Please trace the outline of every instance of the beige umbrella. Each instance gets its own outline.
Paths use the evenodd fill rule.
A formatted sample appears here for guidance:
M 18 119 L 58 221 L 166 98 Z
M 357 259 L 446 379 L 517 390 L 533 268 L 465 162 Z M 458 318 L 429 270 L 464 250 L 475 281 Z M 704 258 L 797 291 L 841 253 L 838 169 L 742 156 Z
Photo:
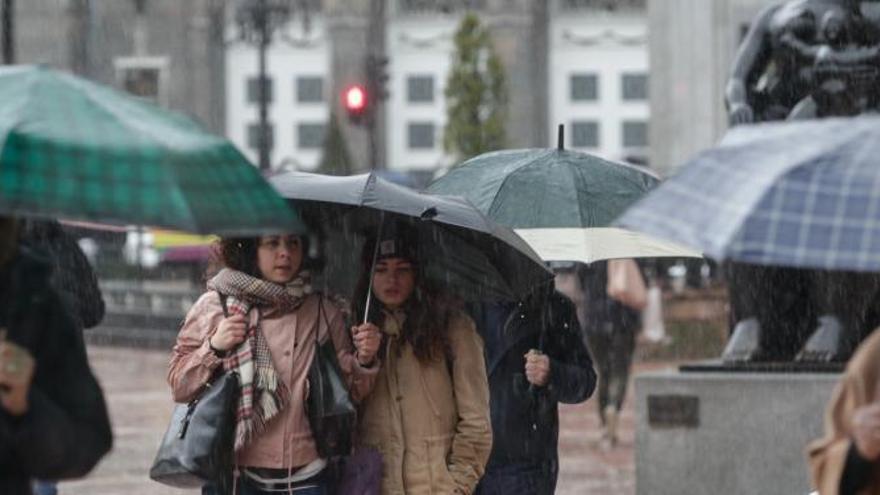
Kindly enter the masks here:
M 701 258 L 701 253 L 683 246 L 636 232 L 618 228 L 541 228 L 515 229 L 516 233 L 526 241 L 544 261 L 571 261 L 589 264 L 596 261 L 620 258 L 673 257 L 688 257 Z

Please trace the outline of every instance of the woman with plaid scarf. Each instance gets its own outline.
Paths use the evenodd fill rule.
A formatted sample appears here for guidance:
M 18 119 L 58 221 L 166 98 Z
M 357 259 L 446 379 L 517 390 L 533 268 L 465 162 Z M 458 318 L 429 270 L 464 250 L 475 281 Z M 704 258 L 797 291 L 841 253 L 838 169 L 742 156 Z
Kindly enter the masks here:
M 327 462 L 318 455 L 305 410 L 305 403 L 308 392 L 308 371 L 315 354 L 315 340 L 331 339 L 337 351 L 339 365 L 348 382 L 352 398 L 357 402 L 371 391 L 378 369 L 375 360 L 380 338 L 377 331 L 352 329 L 358 335 L 353 339 L 347 335 L 342 315 L 336 307 L 311 290 L 308 271 L 301 270 L 305 241 L 297 235 L 275 235 L 256 238 L 233 238 L 220 240 L 220 257 L 224 268 L 208 282 L 208 290 L 191 308 L 178 335 L 168 373 L 175 402 L 188 402 L 198 395 L 207 381 L 221 368 L 239 372 L 241 390 L 236 414 L 234 491 L 239 494 L 295 493 L 299 495 L 324 495 L 328 486 L 322 475 Z M 219 488 L 210 484 L 203 488 L 203 494 L 220 494 Z

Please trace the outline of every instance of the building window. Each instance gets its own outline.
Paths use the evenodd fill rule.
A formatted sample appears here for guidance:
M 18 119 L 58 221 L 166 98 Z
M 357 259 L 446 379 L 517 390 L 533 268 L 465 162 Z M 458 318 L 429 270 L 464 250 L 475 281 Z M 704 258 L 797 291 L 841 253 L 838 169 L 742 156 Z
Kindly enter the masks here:
M 624 148 L 642 148 L 648 146 L 648 126 L 646 122 L 642 121 L 624 121 L 622 125 L 622 144 Z
M 470 10 L 480 11 L 484 9 L 486 0 L 399 0 L 398 5 L 401 11 L 410 14 L 449 13 L 457 11 Z
M 125 91 L 136 96 L 148 99 L 158 104 L 162 105 L 167 103 L 166 91 L 168 72 L 168 58 L 160 57 L 120 57 L 113 60 L 116 73 L 116 79 L 119 86 Z
M 627 101 L 646 100 L 648 97 L 648 78 L 647 74 L 622 74 L 622 96 L 623 100 Z
M 434 101 L 434 80 L 433 76 L 427 75 L 425 76 L 409 76 L 407 79 L 407 100 L 411 103 L 428 103 Z
M 252 77 L 247 79 L 247 99 L 248 103 L 259 104 L 259 96 L 258 77 Z M 273 102 L 273 80 L 267 76 L 264 81 L 266 90 L 267 102 Z
M 325 129 L 325 125 L 322 123 L 302 123 L 297 125 L 297 146 L 301 149 L 319 149 L 323 144 Z
M 570 76 L 570 93 L 572 101 L 594 101 L 598 99 L 598 78 L 596 74 L 574 74 Z
M 408 147 L 411 149 L 433 149 L 435 145 L 435 127 L 433 123 L 427 122 L 422 122 L 418 123 L 408 123 Z
M 321 103 L 324 101 L 323 88 L 323 78 L 319 76 L 304 76 L 296 78 L 296 89 L 297 101 L 301 103 Z
M 255 150 L 259 150 L 259 134 L 260 126 L 258 123 L 248 125 L 247 132 L 247 143 L 249 147 Z M 267 125 L 268 137 L 268 146 L 270 150 L 274 147 L 274 128 L 271 123 Z
M 595 148 L 599 147 L 599 126 L 598 122 L 592 121 L 577 121 L 572 123 L 572 143 L 573 147 L 584 148 Z

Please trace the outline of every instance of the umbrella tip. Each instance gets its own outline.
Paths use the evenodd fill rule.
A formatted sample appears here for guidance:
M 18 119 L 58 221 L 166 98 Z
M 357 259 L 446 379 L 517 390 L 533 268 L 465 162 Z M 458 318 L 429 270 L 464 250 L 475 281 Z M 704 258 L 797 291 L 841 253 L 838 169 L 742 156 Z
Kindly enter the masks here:
M 558 132 L 557 149 L 561 151 L 562 150 L 564 150 L 564 124 L 559 124 L 558 127 Z

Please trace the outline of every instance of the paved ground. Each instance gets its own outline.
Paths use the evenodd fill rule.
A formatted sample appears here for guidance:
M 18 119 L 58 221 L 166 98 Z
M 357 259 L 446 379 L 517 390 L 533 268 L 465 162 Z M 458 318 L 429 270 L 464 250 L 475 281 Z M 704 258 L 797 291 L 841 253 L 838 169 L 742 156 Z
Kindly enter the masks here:
M 106 392 L 115 434 L 115 448 L 86 479 L 62 483 L 61 495 L 152 495 L 198 493 L 167 488 L 149 480 L 147 472 L 171 412 L 171 398 L 164 379 L 168 352 L 106 347 L 90 347 L 89 352 L 93 367 Z M 557 493 L 562 495 L 619 494 L 634 494 L 633 446 L 634 442 L 632 400 L 628 400 L 621 421 L 621 442 L 617 448 L 609 452 L 604 452 L 595 447 L 599 436 L 595 405 L 592 401 L 576 406 L 562 406 L 561 413 L 560 457 L 561 471 Z

